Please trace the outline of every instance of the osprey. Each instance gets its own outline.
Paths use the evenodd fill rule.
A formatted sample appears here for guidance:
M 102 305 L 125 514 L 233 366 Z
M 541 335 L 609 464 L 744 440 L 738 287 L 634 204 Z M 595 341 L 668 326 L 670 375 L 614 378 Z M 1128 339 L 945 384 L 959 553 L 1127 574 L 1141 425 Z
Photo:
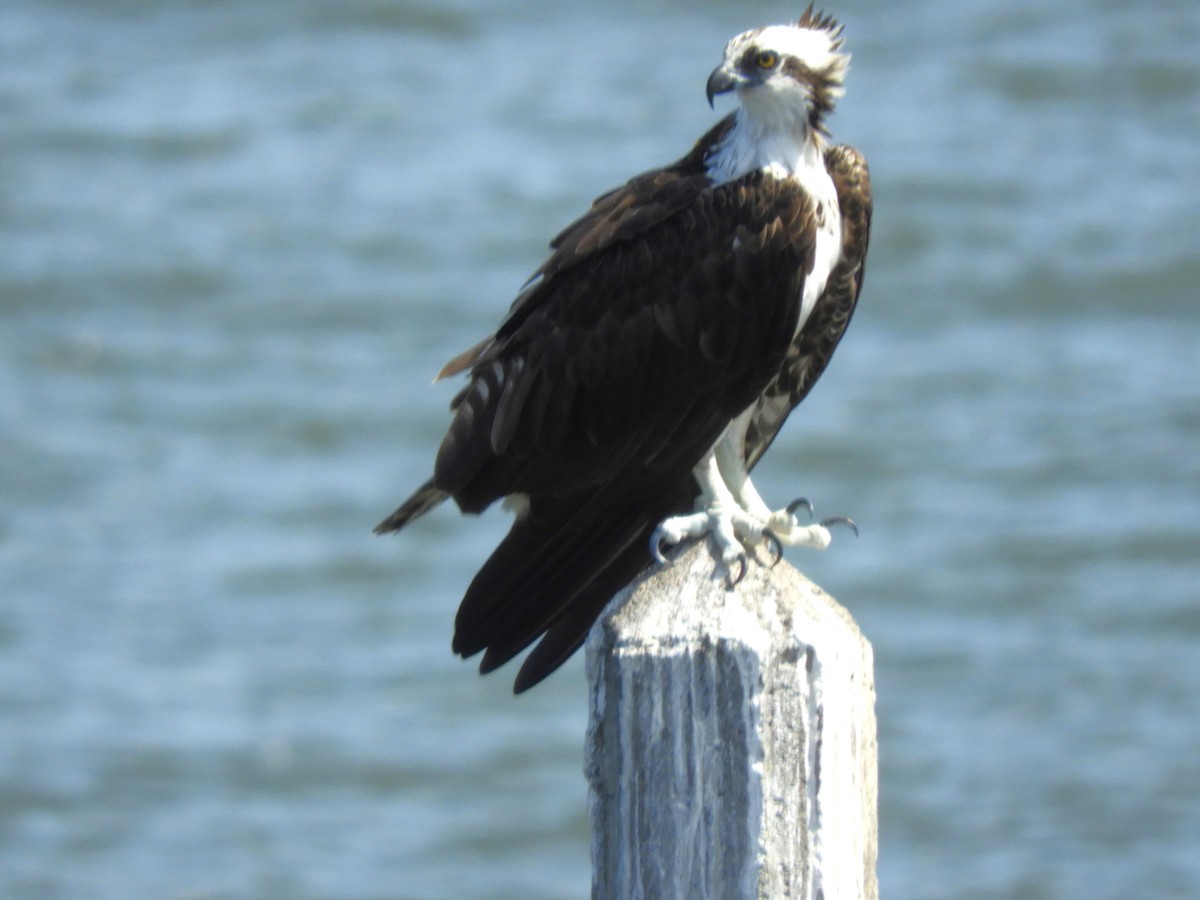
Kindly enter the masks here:
M 552 254 L 524 287 L 494 333 L 446 364 L 438 379 L 468 371 L 470 380 L 451 402 L 453 417 L 429 479 L 375 530 L 395 532 L 451 497 L 464 513 L 479 513 L 499 499 L 516 514 L 510 531 L 472 581 L 457 613 L 453 650 L 465 658 L 484 651 L 480 669 L 486 674 L 539 640 L 516 676 L 517 693 L 545 678 L 576 651 L 609 599 L 671 546 L 689 538 L 712 535 L 728 580 L 737 583 L 748 566 L 745 547 L 766 539 L 780 556 L 783 544 L 826 548 L 835 518 L 813 523 L 799 516 L 804 499 L 774 511 L 759 497 L 748 474 L 826 367 L 852 316 L 862 283 L 872 209 L 867 165 L 856 149 L 827 143 L 826 118 L 842 93 L 848 64 L 839 23 L 809 7 L 796 23 L 750 30 L 733 38 L 707 82 L 707 98 L 735 91 L 741 106 L 710 129 L 685 156 L 671 165 L 642 174 L 594 201 L 590 210 L 551 241 Z

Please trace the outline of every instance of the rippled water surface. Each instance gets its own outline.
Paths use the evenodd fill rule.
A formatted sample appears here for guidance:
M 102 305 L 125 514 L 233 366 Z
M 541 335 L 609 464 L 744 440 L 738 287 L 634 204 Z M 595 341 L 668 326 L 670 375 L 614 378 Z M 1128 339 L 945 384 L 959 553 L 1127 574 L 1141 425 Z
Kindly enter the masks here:
M 587 695 L 579 659 L 527 696 L 509 697 L 510 671 L 484 680 L 448 652 L 453 610 L 470 576 L 507 526 L 501 511 L 468 521 L 445 509 L 393 541 L 372 538 L 370 528 L 428 472 L 454 387 L 429 383 L 443 361 L 490 330 L 559 227 L 627 175 L 678 157 L 712 121 L 702 89 L 726 39 L 743 28 L 796 17 L 800 7 L 735 3 L 242 2 L 11 0 L 0 7 L 0 897 L 575 898 L 589 891 L 588 831 L 581 759 Z M 856 61 L 832 130 L 872 159 L 878 213 L 863 305 L 831 369 L 760 468 L 760 490 L 778 503 L 804 492 L 826 513 L 854 514 L 863 537 L 790 559 L 852 609 L 876 646 L 881 755 L 881 885 L 887 898 L 1195 897 L 1200 894 L 1200 212 L 1200 8 L 1193 2 L 857 2 L 836 6 Z

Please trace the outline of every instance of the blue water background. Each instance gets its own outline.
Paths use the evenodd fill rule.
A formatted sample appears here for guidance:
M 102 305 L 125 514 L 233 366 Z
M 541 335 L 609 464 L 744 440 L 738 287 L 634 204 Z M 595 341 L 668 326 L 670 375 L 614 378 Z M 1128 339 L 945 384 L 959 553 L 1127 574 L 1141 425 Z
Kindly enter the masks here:
M 588 894 L 586 791 L 581 769 L 587 695 L 579 659 L 527 696 L 510 697 L 510 669 L 483 680 L 448 651 L 454 605 L 507 524 L 501 511 L 468 521 L 446 508 L 397 539 L 373 539 L 369 529 L 428 473 L 455 386 L 429 382 L 446 358 L 488 333 L 559 227 L 628 175 L 680 156 L 713 120 L 702 89 L 726 39 L 741 29 L 796 17 L 792 3 L 572 2 L 7 0 L 0 8 L 0 896 L 19 898 L 555 898 Z M 822 514 L 853 514 L 863 536 L 788 557 L 851 609 L 875 645 L 881 763 L 881 886 L 888 899 L 1200 897 L 1200 8 L 1193 0 L 1014 2 L 848 0 L 837 6 L 855 62 L 832 130 L 870 156 L 878 210 L 863 304 L 832 367 L 758 470 L 759 489 L 776 504 L 806 493 Z

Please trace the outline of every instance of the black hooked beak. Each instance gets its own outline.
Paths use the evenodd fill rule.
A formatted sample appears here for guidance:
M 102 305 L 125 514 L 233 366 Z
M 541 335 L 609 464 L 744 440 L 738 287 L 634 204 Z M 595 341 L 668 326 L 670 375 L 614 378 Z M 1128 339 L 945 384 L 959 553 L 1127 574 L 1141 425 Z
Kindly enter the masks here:
M 711 73 L 706 84 L 706 95 L 711 108 L 714 104 L 714 97 L 733 90 L 740 86 L 743 80 L 729 70 L 723 63 Z

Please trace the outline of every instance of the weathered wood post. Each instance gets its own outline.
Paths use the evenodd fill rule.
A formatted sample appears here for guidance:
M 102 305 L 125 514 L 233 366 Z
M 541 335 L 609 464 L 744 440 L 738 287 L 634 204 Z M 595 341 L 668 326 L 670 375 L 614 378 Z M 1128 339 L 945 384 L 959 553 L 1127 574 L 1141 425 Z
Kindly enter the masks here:
M 585 767 L 590 789 L 594 900 L 730 900 L 734 898 L 877 899 L 877 768 L 872 649 L 844 608 L 785 562 L 752 564 L 744 580 L 731 591 L 718 571 L 709 543 L 696 543 L 669 567 L 650 571 L 615 598 L 590 634 L 586 654 L 592 704 Z

